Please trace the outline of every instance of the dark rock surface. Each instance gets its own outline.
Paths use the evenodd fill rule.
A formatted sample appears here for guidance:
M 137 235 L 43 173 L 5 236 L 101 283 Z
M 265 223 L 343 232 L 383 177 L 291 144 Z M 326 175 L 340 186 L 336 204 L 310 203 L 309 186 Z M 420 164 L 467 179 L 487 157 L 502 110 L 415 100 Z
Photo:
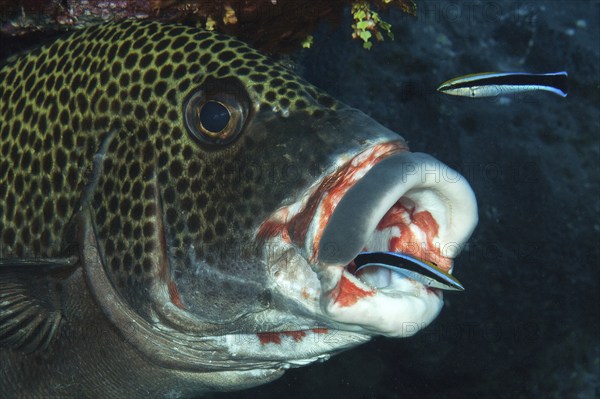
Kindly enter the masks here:
M 346 22 L 333 32 L 324 27 L 313 48 L 299 55 L 299 70 L 307 79 L 343 101 L 362 110 L 406 138 L 414 151 L 427 152 L 460 170 L 468 178 L 479 200 L 480 222 L 468 249 L 457 260 L 455 273 L 466 287 L 466 293 L 446 295 L 446 307 L 434 323 L 411 339 L 379 339 L 335 357 L 325 363 L 288 371 L 282 379 L 268 385 L 237 393 L 214 395 L 219 398 L 514 398 L 523 397 L 558 398 L 591 398 L 600 396 L 600 299 L 599 288 L 600 200 L 599 190 L 600 118 L 600 2 L 596 1 L 538 1 L 520 2 L 460 1 L 448 2 L 420 1 L 417 19 L 396 13 L 387 16 L 397 39 L 375 45 L 370 52 L 350 40 Z M 489 99 L 458 98 L 437 93 L 434 89 L 444 80 L 465 74 L 488 71 L 554 72 L 568 70 L 570 90 L 566 99 L 544 92 Z

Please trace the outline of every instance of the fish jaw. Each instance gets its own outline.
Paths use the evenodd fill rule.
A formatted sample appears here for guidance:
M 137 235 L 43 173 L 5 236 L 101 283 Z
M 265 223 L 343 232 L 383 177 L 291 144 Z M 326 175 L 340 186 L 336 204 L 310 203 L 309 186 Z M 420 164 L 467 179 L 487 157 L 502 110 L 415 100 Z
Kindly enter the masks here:
M 293 300 L 302 312 L 331 328 L 363 334 L 396 337 L 411 336 L 432 322 L 442 309 L 443 302 L 442 292 L 380 267 L 355 273 L 354 257 L 361 251 L 385 251 L 402 252 L 435 264 L 444 271 L 452 272 L 454 258 L 459 254 L 477 224 L 477 204 L 471 188 L 463 177 L 429 155 L 409 152 L 403 141 L 386 141 L 371 145 L 357 153 L 339 157 L 336 167 L 308 189 L 297 202 L 281 208 L 260 226 L 256 236 L 266 250 L 264 255 L 276 291 L 284 298 Z

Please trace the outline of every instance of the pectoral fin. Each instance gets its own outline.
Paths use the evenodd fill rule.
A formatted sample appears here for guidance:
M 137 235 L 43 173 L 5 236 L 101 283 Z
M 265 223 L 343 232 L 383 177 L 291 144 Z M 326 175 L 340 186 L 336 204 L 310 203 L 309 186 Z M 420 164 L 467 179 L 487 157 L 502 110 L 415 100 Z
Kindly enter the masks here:
M 0 347 L 6 347 L 27 352 L 46 349 L 55 335 L 61 322 L 62 317 L 58 287 L 61 280 L 72 273 L 77 266 L 77 257 L 68 258 L 30 259 L 8 259 L 0 258 Z

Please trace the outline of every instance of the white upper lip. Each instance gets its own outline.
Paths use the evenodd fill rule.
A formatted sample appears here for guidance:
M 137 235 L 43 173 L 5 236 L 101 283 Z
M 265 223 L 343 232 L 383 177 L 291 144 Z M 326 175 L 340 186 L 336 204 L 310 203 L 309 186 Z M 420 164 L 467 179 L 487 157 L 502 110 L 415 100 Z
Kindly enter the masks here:
M 428 154 L 404 152 L 389 157 L 378 163 L 358 182 L 352 187 L 339 203 L 330 217 L 319 244 L 320 248 L 319 261 L 326 264 L 347 264 L 364 248 L 375 228 L 385 215 L 400 198 L 407 198 L 413 201 L 420 209 L 428 211 L 440 226 L 440 231 L 434 243 L 444 251 L 444 256 L 452 258 L 457 255 L 477 224 L 477 207 L 475 197 L 464 177 Z M 324 249 L 328 247 L 336 249 L 328 254 Z

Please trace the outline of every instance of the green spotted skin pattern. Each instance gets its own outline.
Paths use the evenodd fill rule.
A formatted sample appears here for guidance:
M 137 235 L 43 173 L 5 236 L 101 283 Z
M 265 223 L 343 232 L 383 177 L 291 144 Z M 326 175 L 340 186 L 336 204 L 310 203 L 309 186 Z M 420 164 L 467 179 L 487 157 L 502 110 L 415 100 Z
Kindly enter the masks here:
M 303 165 L 325 165 L 324 156 L 330 149 L 327 140 L 286 142 L 286 137 L 268 137 L 267 133 L 244 134 L 234 143 L 217 150 L 204 147 L 193 139 L 186 129 L 183 114 L 184 101 L 209 78 L 219 80 L 233 77 L 240 82 L 251 102 L 251 114 L 265 110 L 275 114 L 294 114 L 319 118 L 339 104 L 280 66 L 235 39 L 185 26 L 136 21 L 127 21 L 88 28 L 32 52 L 0 69 L 0 158 L 0 258 L 32 258 L 61 256 L 73 249 L 72 243 L 77 241 L 74 216 L 88 205 L 92 213 L 92 221 L 106 261 L 105 267 L 113 282 L 132 303 L 144 300 L 132 293 L 142 291 L 165 270 L 157 254 L 166 244 L 173 259 L 199 259 L 214 262 L 206 248 L 245 242 L 260 221 L 294 190 L 311 181 L 307 171 L 285 184 L 264 184 L 265 177 L 253 175 L 254 166 L 277 162 L 283 156 L 263 149 L 285 142 L 290 153 L 303 153 L 303 158 L 291 162 L 301 171 Z M 228 287 L 213 284 L 214 293 L 206 292 L 207 298 Z M 215 299 L 215 309 L 222 305 Z

